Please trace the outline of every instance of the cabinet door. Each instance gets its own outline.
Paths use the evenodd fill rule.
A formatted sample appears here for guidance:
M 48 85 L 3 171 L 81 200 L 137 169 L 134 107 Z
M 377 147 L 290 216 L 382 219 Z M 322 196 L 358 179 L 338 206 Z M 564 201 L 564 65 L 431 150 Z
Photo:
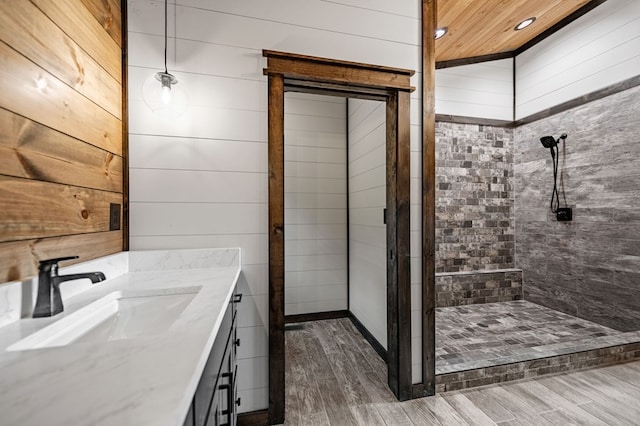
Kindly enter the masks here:
M 206 424 L 208 426 L 220 426 L 221 415 L 221 411 L 220 398 L 221 393 L 218 389 L 214 394 L 211 407 L 208 418 Z
M 219 380 L 219 376 L 227 347 L 232 334 L 233 316 L 233 306 L 230 304 L 226 310 L 220 327 L 194 396 L 193 404 L 194 408 L 194 412 L 195 426 L 205 426 L 212 410 L 213 399 L 216 388 L 216 384 Z
M 231 363 L 233 370 L 232 381 L 231 406 L 230 408 L 232 413 L 230 426 L 236 426 L 237 422 L 237 416 L 239 408 L 241 404 L 241 400 L 238 396 L 237 387 L 238 382 L 237 377 L 238 372 L 237 365 L 237 353 L 242 341 L 238 338 L 237 327 L 238 320 L 237 319 L 238 304 L 242 301 L 242 293 L 236 293 L 234 299 L 234 312 L 235 310 L 234 323 L 232 329 L 232 344 L 231 342 L 232 350 L 232 358 Z
M 227 348 L 216 392 L 219 396 L 218 401 L 220 408 L 220 426 L 230 426 L 235 424 L 234 398 L 234 369 L 235 365 L 234 362 L 232 345 L 230 344 Z
M 236 426 L 237 422 L 238 410 L 241 404 L 241 400 L 238 396 L 237 385 L 237 365 L 234 366 L 233 384 L 232 389 L 233 389 L 232 396 L 232 407 L 233 413 L 232 426 Z

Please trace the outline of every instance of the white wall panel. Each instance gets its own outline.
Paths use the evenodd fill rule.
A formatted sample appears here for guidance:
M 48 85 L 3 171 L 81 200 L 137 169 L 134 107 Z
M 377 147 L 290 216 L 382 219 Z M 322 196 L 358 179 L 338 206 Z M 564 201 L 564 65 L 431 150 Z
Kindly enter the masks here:
M 291 199 L 295 199 L 299 208 L 317 208 L 329 206 L 333 206 L 336 208 L 346 208 L 346 197 L 342 194 L 334 194 L 330 193 L 326 194 L 308 193 L 290 193 L 285 195 L 285 204 L 291 203 Z
M 297 114 L 292 108 L 286 108 L 285 113 L 287 130 L 298 131 L 303 131 L 310 135 L 317 133 L 334 133 L 338 135 L 345 135 L 345 120 L 344 116 L 339 118 L 331 117 L 325 117 L 318 115 L 324 113 L 324 108 L 318 111 L 317 115 L 307 115 L 314 109 L 307 109 L 313 106 L 308 104 L 298 104 L 298 108 L 305 108 L 301 114 Z M 332 106 L 340 104 L 326 103 Z M 331 139 L 330 135 L 325 138 Z M 305 143 L 305 138 L 301 142 Z M 336 108 L 340 110 L 345 108 Z
M 211 235 L 224 234 L 228 235 L 247 234 L 267 234 L 267 204 L 198 203 L 165 203 L 157 202 L 143 203 L 131 200 L 130 207 L 130 236 L 173 235 Z
M 222 234 L 206 235 L 201 234 L 197 235 L 168 235 L 134 236 L 130 236 L 130 244 L 138 250 L 169 249 L 210 248 L 217 248 L 240 247 L 241 251 L 242 267 L 245 268 L 250 265 L 265 265 L 268 261 L 268 242 L 265 234 L 234 234 L 226 235 Z
M 324 240 L 328 239 L 329 240 L 342 239 L 342 237 L 346 231 L 346 224 L 324 224 L 310 225 L 312 224 L 302 225 L 291 224 L 286 226 L 285 241 L 296 240 L 313 240 L 317 239 Z
M 516 58 L 516 118 L 522 118 L 640 74 L 640 3 L 636 0 L 609 0 L 556 33 L 523 53 Z
M 285 98 L 285 299 L 285 315 L 290 315 L 341 310 L 347 309 L 347 276 L 346 143 L 346 99 L 298 93 L 286 93 Z M 314 279 L 318 272 L 335 271 L 332 284 Z M 308 198 L 318 200 L 322 196 L 324 202 L 317 202 L 309 207 Z M 327 247 L 334 247 L 335 251 L 328 252 Z
M 262 111 L 243 110 L 222 108 L 214 108 L 192 105 L 188 106 L 188 112 L 178 117 L 169 118 L 156 115 L 141 101 L 129 100 L 129 132 L 138 135 L 159 135 L 181 137 L 259 142 L 266 142 L 266 112 Z
M 295 6 L 299 5 L 299 0 L 242 1 L 232 0 L 217 0 L 213 3 L 209 0 L 177 0 L 178 4 L 243 16 L 257 18 L 294 26 L 319 29 L 326 31 L 355 34 L 359 36 L 389 40 L 411 44 L 416 44 L 419 40 L 415 37 L 419 34 L 419 20 L 414 16 L 404 16 L 397 14 L 381 13 L 375 10 L 367 9 L 346 8 L 342 5 L 331 2 L 309 2 L 305 3 L 306 13 L 301 15 Z M 411 27 L 414 31 L 406 31 L 407 27 Z M 418 12 L 417 6 L 412 12 Z
M 181 39 L 195 40 L 230 46 L 255 49 L 257 54 L 264 48 L 382 65 L 386 65 L 417 70 L 420 62 L 420 50 L 416 48 L 420 39 L 420 31 L 418 17 L 419 10 L 416 10 L 416 18 L 394 20 L 393 15 L 377 12 L 373 12 L 390 24 L 372 25 L 370 11 L 341 6 L 333 17 L 323 13 L 322 22 L 316 21 L 313 26 L 300 25 L 252 16 L 250 11 L 264 8 L 268 4 L 258 0 L 246 0 L 239 2 L 232 0 L 218 8 L 218 2 L 206 1 L 206 6 L 217 10 L 177 5 L 174 9 L 178 19 L 175 26 L 171 23 L 168 33 Z M 150 0 L 137 0 L 129 5 L 130 31 L 159 35 L 163 35 L 163 3 Z M 315 19 L 316 15 L 308 12 L 319 4 L 322 8 L 333 7 L 331 3 L 318 0 L 302 3 L 290 0 L 287 13 L 294 13 L 298 20 Z M 344 15 L 359 16 L 351 20 L 344 31 L 336 31 L 325 27 L 331 27 L 336 19 Z M 246 15 L 234 13 L 237 4 L 247 9 Z M 362 29 L 377 33 L 377 37 L 369 37 L 362 34 Z M 270 9 L 277 10 L 269 1 Z M 169 12 L 173 15 L 171 6 Z
M 241 303 L 238 307 L 238 311 L 239 313 L 237 317 L 238 323 L 238 327 L 253 327 L 262 326 L 264 329 L 264 324 L 268 323 L 268 305 L 266 301 L 268 297 L 267 295 L 244 295 Z
M 346 179 L 346 168 L 344 164 L 340 163 L 320 163 L 298 162 L 290 162 L 285 172 L 285 177 L 314 178 L 333 178 Z
M 237 360 L 238 372 L 246 372 L 246 374 L 238 374 L 238 390 L 253 389 L 263 388 L 268 386 L 268 359 L 267 355 L 262 357 L 255 357 L 240 359 Z
M 244 294 L 251 295 L 268 295 L 268 264 L 246 265 L 243 262 L 242 269 L 238 283 L 238 291 Z
M 323 284 L 330 285 L 330 286 L 343 284 L 344 278 L 342 270 L 325 270 L 311 271 L 311 273 L 299 271 L 293 271 L 285 272 L 285 280 L 289 280 L 289 287 L 302 286 L 315 286 Z
M 344 186 L 340 184 L 345 182 L 345 178 L 329 178 L 285 177 L 285 191 L 289 193 L 304 193 L 343 194 L 345 193 Z
M 349 170 L 349 309 L 385 349 L 387 344 L 386 290 L 386 227 L 383 221 L 383 210 L 386 205 L 386 157 L 379 152 L 386 153 L 386 106 L 384 102 L 349 99 L 349 148 L 348 152 Z
M 436 113 L 441 114 L 507 120 L 513 120 L 513 59 L 507 59 L 501 60 L 468 65 L 441 69 L 436 70 L 436 88 L 435 95 Z
M 338 252 L 346 252 L 346 245 L 347 241 L 342 239 L 336 240 L 321 240 L 316 239 L 312 240 L 289 240 L 285 248 L 285 254 L 312 255 L 319 255 L 332 254 Z
M 415 18 L 417 11 L 421 11 L 421 2 L 418 0 L 390 1 L 386 0 L 330 0 L 333 3 L 365 9 L 379 11 L 395 15 L 400 15 L 408 17 Z
M 342 149 L 308 146 L 296 146 L 294 141 L 290 144 L 285 144 L 285 157 L 287 161 L 301 163 L 321 163 L 342 164 L 346 164 L 344 157 L 344 153 Z M 320 142 L 321 143 L 324 138 L 316 138 L 316 143 Z M 297 136 L 299 135 L 293 132 L 291 136 Z
M 268 329 L 263 325 L 261 324 L 257 326 L 247 326 L 239 327 L 237 331 L 237 338 L 239 338 L 241 342 L 240 346 L 237 349 L 237 360 L 254 358 L 257 356 L 264 357 L 268 357 Z
M 243 251 L 243 268 L 238 287 L 248 296 L 254 297 L 250 324 L 240 324 L 241 328 L 267 326 L 268 269 L 267 264 L 267 131 L 267 94 L 262 49 L 279 50 L 417 70 L 411 84 L 418 88 L 412 95 L 411 137 L 412 159 L 420 157 L 421 144 L 419 104 L 420 96 L 420 4 L 415 0 L 396 2 L 349 0 L 332 1 L 316 0 L 235 1 L 181 0 L 169 5 L 168 36 L 168 68 L 179 80 L 189 97 L 188 109 L 182 116 L 166 118 L 151 113 L 142 102 L 141 87 L 146 77 L 163 68 L 163 2 L 154 0 L 128 0 L 130 172 L 132 177 L 131 206 L 131 248 L 138 249 L 240 246 Z M 286 170 L 287 178 L 325 179 L 321 185 L 329 185 L 329 178 L 345 179 L 346 159 L 341 156 L 340 113 L 328 102 L 315 107 L 322 109 L 323 125 L 331 126 L 338 133 L 305 131 L 310 118 L 301 116 L 289 126 L 297 146 L 288 146 L 286 156 L 297 161 Z M 310 223 L 302 223 L 300 214 L 292 216 L 298 223 L 287 226 L 286 239 L 303 256 L 328 255 L 346 252 L 346 244 L 337 242 L 346 231 L 346 223 L 336 223 L 331 213 L 317 213 Z M 267 408 L 267 360 L 258 343 L 254 354 L 244 353 L 240 372 L 239 393 L 243 401 L 241 412 Z M 347 208 L 344 194 L 295 192 L 284 195 L 286 204 L 296 200 L 298 209 Z M 300 287 L 339 286 L 345 282 L 339 270 L 286 272 L 286 279 Z M 287 108 L 304 109 L 305 98 L 292 93 Z M 319 302 L 301 302 L 298 307 L 315 310 Z M 321 301 L 333 311 L 337 301 Z M 318 189 L 305 181 L 299 188 Z M 291 238 L 315 238 L 316 243 Z M 420 203 L 420 196 L 411 202 Z
M 148 169 L 132 169 L 130 175 L 130 197 L 138 202 L 183 202 L 187 203 L 196 202 L 229 203 L 267 203 L 267 195 L 264 189 L 267 185 L 267 176 L 263 173 L 229 172 L 178 170 Z
M 267 167 L 267 142 L 244 142 L 228 140 L 188 138 L 159 135 L 151 135 L 131 134 L 129 140 L 129 165 L 132 170 L 141 169 L 190 170 L 242 172 L 258 172 L 266 175 Z M 268 187 L 261 188 L 266 191 Z

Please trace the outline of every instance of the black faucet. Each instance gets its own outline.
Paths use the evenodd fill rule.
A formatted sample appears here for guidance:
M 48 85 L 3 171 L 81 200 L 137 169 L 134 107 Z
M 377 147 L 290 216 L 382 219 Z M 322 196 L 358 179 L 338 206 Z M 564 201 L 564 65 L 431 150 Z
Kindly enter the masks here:
M 95 272 L 64 275 L 58 275 L 58 262 L 75 259 L 79 256 L 64 257 L 45 260 L 39 262 L 39 278 L 37 299 L 33 314 L 33 318 L 42 317 L 47 317 L 55 315 L 63 311 L 63 305 L 59 286 L 62 282 L 81 279 L 90 279 L 93 284 L 107 279 L 102 272 Z

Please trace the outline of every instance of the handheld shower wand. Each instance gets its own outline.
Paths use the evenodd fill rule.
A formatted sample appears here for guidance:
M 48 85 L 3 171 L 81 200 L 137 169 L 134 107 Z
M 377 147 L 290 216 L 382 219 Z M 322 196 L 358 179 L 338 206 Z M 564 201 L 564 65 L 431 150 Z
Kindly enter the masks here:
M 572 217 L 572 213 L 570 208 L 560 208 L 559 194 L 557 187 L 558 167 L 559 163 L 558 144 L 560 140 L 564 141 L 567 137 L 567 133 L 562 133 L 558 139 L 556 139 L 552 136 L 543 136 L 540 140 L 544 148 L 549 148 L 552 159 L 554 183 L 550 205 L 551 211 L 556 214 L 558 220 L 566 221 L 565 220 L 571 221 Z

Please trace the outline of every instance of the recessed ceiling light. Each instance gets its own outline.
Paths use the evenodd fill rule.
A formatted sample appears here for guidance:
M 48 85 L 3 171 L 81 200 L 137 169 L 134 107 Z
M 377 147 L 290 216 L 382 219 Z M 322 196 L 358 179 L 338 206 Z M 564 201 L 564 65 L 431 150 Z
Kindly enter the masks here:
M 435 30 L 435 38 L 436 40 L 439 39 L 445 35 L 448 31 L 448 27 L 442 27 Z
M 536 19 L 536 17 L 531 17 L 521 22 L 517 25 L 515 26 L 514 30 L 518 31 L 523 29 L 531 25 Z

